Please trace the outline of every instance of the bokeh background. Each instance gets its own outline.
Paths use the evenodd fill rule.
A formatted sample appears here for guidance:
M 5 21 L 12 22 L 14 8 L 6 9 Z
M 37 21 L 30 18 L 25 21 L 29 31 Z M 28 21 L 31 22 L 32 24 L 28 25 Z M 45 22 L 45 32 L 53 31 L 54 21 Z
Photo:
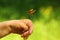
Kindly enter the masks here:
M 27 40 L 60 40 L 60 1 L 58 0 L 0 0 L 0 22 L 3 21 L 11 20 L 20 19 L 18 20 L 26 18 L 27 20 L 27 18 L 32 20 L 34 25 L 34 30 L 32 34 L 32 36 L 31 34 Z M 20 35 L 11 33 L 11 34 L 8 35 L 1 39 L 0 40 L 23 40 L 23 37 L 22 39 Z M 28 11 L 31 9 L 37 10 L 32 14 L 32 16 L 28 14 L 27 10 Z

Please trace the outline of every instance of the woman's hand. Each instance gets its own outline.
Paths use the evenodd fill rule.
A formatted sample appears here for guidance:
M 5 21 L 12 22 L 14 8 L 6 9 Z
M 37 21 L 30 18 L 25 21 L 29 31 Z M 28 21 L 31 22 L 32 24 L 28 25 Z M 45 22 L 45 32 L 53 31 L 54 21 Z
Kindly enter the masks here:
M 25 40 L 26 39 L 28 38 L 31 33 L 32 35 L 33 29 L 33 25 L 32 21 L 28 19 L 24 19 L 23 22 L 27 25 L 28 29 L 28 30 L 23 33 L 22 36 Z
M 33 24 L 31 20 L 28 19 L 21 19 L 21 20 L 10 20 L 10 21 L 5 21 L 0 23 L 0 27 L 1 27 L 0 29 L 1 29 L 0 31 L 3 30 L 4 27 L 4 31 L 2 31 L 3 33 L 1 33 L 2 35 L 1 37 L 11 33 L 16 33 L 16 34 L 20 34 L 24 39 L 27 39 L 30 34 L 32 34 L 32 31 L 33 31 Z M 3 27 L 3 28 L 2 27 Z M 1 28 L 2 28 L 2 29 Z M 5 31 L 6 30 L 6 31 Z M 7 32 L 8 32 L 8 33 Z

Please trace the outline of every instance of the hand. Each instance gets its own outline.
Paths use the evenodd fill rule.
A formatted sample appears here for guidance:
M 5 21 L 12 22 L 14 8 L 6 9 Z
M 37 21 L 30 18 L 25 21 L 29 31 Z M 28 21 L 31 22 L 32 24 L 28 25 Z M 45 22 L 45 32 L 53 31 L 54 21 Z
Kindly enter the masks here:
M 33 25 L 31 20 L 27 19 L 23 19 L 21 20 L 17 20 L 13 21 L 15 20 L 9 22 L 11 28 L 13 29 L 12 32 L 15 33 L 21 34 L 21 36 L 25 39 L 27 39 L 30 34 L 32 33 L 33 29 Z
M 29 35 L 33 32 L 33 25 L 31 20 L 27 19 L 23 20 L 23 22 L 27 25 L 28 29 L 27 31 L 22 34 L 22 37 L 25 39 L 27 39 Z
M 31 20 L 27 19 L 24 19 L 20 20 L 12 20 L 8 21 L 0 22 L 0 38 L 4 37 L 6 35 L 11 33 L 15 33 L 19 34 L 25 39 L 27 39 L 30 34 L 32 33 L 33 29 L 33 25 Z

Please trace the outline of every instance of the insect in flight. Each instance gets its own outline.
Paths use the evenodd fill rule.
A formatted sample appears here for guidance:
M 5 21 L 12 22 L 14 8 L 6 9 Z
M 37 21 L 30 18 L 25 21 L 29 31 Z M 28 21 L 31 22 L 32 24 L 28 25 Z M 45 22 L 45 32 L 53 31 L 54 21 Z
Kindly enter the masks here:
M 28 9 L 28 14 L 31 15 L 33 15 L 33 12 L 34 14 L 36 10 L 32 9 L 30 9 L 29 11 Z

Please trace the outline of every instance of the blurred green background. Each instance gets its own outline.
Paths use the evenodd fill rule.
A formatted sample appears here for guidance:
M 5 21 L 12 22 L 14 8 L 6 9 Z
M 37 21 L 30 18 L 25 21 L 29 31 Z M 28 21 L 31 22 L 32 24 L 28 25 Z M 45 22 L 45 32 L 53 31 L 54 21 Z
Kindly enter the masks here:
M 34 25 L 34 30 L 32 34 L 32 36 L 31 34 L 27 40 L 60 40 L 60 1 L 58 0 L 49 0 L 51 1 L 47 0 L 0 0 L 0 21 L 12 20 L 19 19 L 19 20 L 22 19 L 27 18 L 32 20 Z M 8 35 L 1 39 L 0 40 L 23 40 L 23 37 L 22 39 L 20 35 L 11 33 L 11 34 Z M 33 14 L 32 16 L 28 14 L 27 10 L 28 11 L 29 10 L 32 9 L 36 10 Z

